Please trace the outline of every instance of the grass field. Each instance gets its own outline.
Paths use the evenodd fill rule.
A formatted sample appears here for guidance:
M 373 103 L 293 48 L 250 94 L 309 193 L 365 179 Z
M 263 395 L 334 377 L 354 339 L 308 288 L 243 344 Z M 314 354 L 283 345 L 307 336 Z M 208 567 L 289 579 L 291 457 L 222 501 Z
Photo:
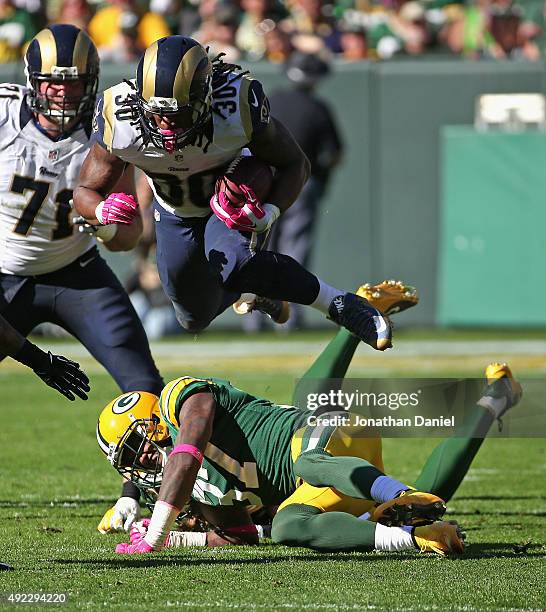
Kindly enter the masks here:
M 2 415 L 0 454 L 0 518 L 2 522 L 0 559 L 13 565 L 16 571 L 0 573 L 0 592 L 68 592 L 69 608 L 150 610 L 171 607 L 184 609 L 437 610 L 543 610 L 546 601 L 545 488 L 546 458 L 544 439 L 487 439 L 451 506 L 449 515 L 464 525 L 469 543 L 467 554 L 462 559 L 443 559 L 416 554 L 319 554 L 307 550 L 268 545 L 252 548 L 170 550 L 149 558 L 120 558 L 113 554 L 114 545 L 127 536 L 101 536 L 95 528 L 103 512 L 117 497 L 120 481 L 96 446 L 94 429 L 98 412 L 117 392 L 114 383 L 86 357 L 81 360 L 91 375 L 93 390 L 90 401 L 70 404 L 42 385 L 33 375 L 7 361 L 0 368 Z M 238 342 L 220 337 L 157 345 L 155 353 L 165 379 L 185 374 L 228 376 L 236 385 L 283 402 L 289 402 L 294 379 L 303 373 L 327 338 L 323 333 L 296 337 L 295 341 L 272 339 Z M 464 335 L 439 337 L 407 333 L 398 340 L 399 354 L 379 355 L 363 347 L 355 358 L 351 374 L 478 374 L 492 358 L 509 359 L 518 375 L 545 376 L 546 367 L 545 335 Z M 384 456 L 388 472 L 402 480 L 412 481 L 437 440 L 386 440 Z M 61 345 L 68 356 L 82 355 L 76 345 Z

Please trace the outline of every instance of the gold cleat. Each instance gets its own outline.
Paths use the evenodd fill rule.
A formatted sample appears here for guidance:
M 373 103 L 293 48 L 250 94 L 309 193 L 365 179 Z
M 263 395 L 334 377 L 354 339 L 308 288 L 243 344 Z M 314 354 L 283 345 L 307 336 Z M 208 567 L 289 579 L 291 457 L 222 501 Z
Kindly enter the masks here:
M 515 380 L 509 367 L 506 363 L 492 363 L 487 366 L 485 371 L 486 385 L 483 395 L 477 403 L 488 410 L 499 423 L 499 428 L 502 427 L 501 417 L 511 408 L 517 404 L 521 399 L 523 391 L 519 382 Z
M 450 554 L 463 554 L 465 547 L 465 537 L 456 521 L 439 521 L 428 525 L 414 528 L 412 536 L 416 546 L 422 553 L 435 553 L 442 556 Z
M 514 378 L 510 369 L 507 363 L 491 363 L 486 367 L 485 376 L 489 385 L 493 384 L 497 380 L 505 378 L 509 380 L 511 384 L 511 389 L 516 396 L 522 396 L 522 387 Z
M 365 298 L 374 308 L 376 308 L 386 315 L 397 313 L 417 305 L 419 301 L 417 291 L 413 286 L 405 285 L 400 281 L 390 280 L 386 280 L 379 284 L 373 285 L 367 283 L 359 287 L 356 293 L 360 296 Z
M 373 511 L 369 520 L 380 523 L 387 526 L 416 525 L 423 525 L 439 520 L 444 514 L 446 510 L 445 502 L 439 497 L 430 493 L 416 491 L 412 489 L 403 492 L 397 497 L 384 503 L 378 505 Z
M 283 324 L 287 322 L 290 316 L 290 308 L 289 303 L 285 301 L 266 298 L 249 293 L 243 293 L 237 302 L 233 304 L 233 309 L 236 314 L 242 315 L 247 314 L 255 310 L 259 311 L 269 316 L 276 324 Z

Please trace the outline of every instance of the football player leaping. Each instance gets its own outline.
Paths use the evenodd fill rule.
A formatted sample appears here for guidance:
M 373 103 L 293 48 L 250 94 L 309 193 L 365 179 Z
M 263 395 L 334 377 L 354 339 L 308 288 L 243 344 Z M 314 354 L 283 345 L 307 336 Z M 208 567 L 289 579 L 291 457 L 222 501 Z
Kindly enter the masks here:
M 286 320 L 287 302 L 311 305 L 376 349 L 383 350 L 391 346 L 391 326 L 389 321 L 363 298 L 329 286 L 289 257 L 263 249 L 271 225 L 296 199 L 309 174 L 309 162 L 286 128 L 270 115 L 268 101 L 260 83 L 218 57 L 211 61 L 203 47 L 190 37 L 170 36 L 159 40 L 147 49 L 137 68 L 136 80 L 123 82 L 106 91 L 97 104 L 93 127 L 93 146 L 83 166 L 74 200 L 77 210 L 92 224 L 128 223 L 136 212 L 122 194 L 116 199 L 105 199 L 128 162 L 144 170 L 154 194 L 158 268 L 163 286 L 173 303 L 180 324 L 189 331 L 203 330 L 219 314 L 246 292 L 260 296 L 253 305 L 279 321 Z M 259 203 L 250 193 L 245 205 L 230 216 L 222 207 L 222 200 L 213 198 L 215 181 L 244 148 L 277 170 L 267 203 Z M 217 215 L 211 215 L 210 205 Z
M 146 553 L 183 542 L 188 534 L 168 533 L 174 519 L 190 497 L 198 502 L 200 514 L 218 531 L 205 534 L 189 534 L 188 542 L 212 545 L 257 542 L 257 534 L 246 508 L 252 505 L 281 505 L 273 521 L 272 536 L 275 542 L 326 551 L 343 550 L 402 550 L 415 548 L 440 554 L 463 551 L 463 541 L 456 524 L 442 521 L 421 524 L 441 517 L 445 508 L 443 499 L 449 499 L 460 484 L 483 439 L 483 430 L 518 401 L 522 391 L 506 366 L 489 366 L 486 373 L 490 386 L 476 405 L 465 407 L 464 437 L 453 437 L 442 442 L 432 454 L 415 484 L 416 490 L 384 474 L 380 439 L 367 437 L 358 427 L 305 427 L 309 411 L 274 404 L 234 388 L 224 381 L 183 377 L 168 383 L 159 399 L 144 393 L 125 394 L 108 405 L 99 418 L 97 433 L 99 445 L 120 472 L 146 488 L 162 484 L 150 523 L 132 533 L 133 544 L 118 545 L 118 553 Z M 344 376 L 358 341 L 342 329 L 305 375 L 314 379 Z M 400 285 L 386 284 L 374 288 L 364 287 L 361 292 L 383 313 L 416 304 L 415 294 Z M 176 444 L 166 460 L 171 437 Z
M 72 25 L 53 25 L 41 31 L 30 43 L 25 58 L 28 87 L 11 84 L 0 84 L 0 123 L 2 135 L 0 146 L 0 313 L 24 337 L 42 321 L 56 323 L 75 336 L 109 372 L 124 392 L 137 388 L 159 394 L 163 383 L 151 356 L 145 332 L 121 284 L 98 252 L 94 238 L 86 233 L 80 233 L 73 227 L 71 199 L 80 168 L 89 148 L 92 112 L 98 84 L 99 62 L 97 51 L 87 34 Z M 110 250 L 131 249 L 138 239 L 141 229 L 141 218 L 136 214 L 133 224 L 104 227 L 100 234 Z M 119 502 L 116 522 L 134 514 L 138 508 L 134 487 L 126 484 L 124 499 Z M 116 188 L 130 194 L 133 188 L 131 177 L 125 174 Z

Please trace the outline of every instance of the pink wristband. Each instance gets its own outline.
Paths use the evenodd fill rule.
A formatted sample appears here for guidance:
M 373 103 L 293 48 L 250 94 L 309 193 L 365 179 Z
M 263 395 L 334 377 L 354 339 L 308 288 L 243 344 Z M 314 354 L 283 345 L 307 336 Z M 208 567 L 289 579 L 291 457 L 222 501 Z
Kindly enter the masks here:
M 169 458 L 177 454 L 186 453 L 190 454 L 197 459 L 200 464 L 202 463 L 203 459 L 203 453 L 196 447 L 190 444 L 181 444 L 174 447 L 169 456 Z

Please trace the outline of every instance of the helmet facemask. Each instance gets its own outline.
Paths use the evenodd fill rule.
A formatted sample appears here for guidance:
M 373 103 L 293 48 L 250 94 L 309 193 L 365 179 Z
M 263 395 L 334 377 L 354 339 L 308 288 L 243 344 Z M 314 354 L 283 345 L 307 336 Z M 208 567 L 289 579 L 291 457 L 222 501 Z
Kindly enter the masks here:
M 28 103 L 31 110 L 48 118 L 58 126 L 62 134 L 68 132 L 76 125 L 92 115 L 98 87 L 98 73 L 93 72 L 80 75 L 76 66 L 68 67 L 53 67 L 50 73 L 30 72 L 27 65 L 26 71 L 28 84 L 31 90 L 28 97 Z M 41 83 L 66 83 L 78 81 L 83 82 L 83 94 L 76 96 L 50 96 L 45 92 L 41 92 Z
M 212 77 L 208 76 L 204 82 L 202 95 L 181 106 L 175 98 L 151 97 L 147 102 L 139 92 L 137 96 L 137 105 L 141 126 L 148 139 L 157 147 L 165 150 L 170 154 L 195 143 L 198 137 L 204 133 L 212 113 L 211 107 L 212 93 Z M 179 120 L 186 126 L 167 130 L 160 129 L 156 123 L 154 116 L 175 120 Z
M 152 418 L 140 419 L 131 419 L 133 421 L 117 444 L 110 444 L 108 459 L 113 466 L 124 478 L 133 482 L 142 492 L 146 492 L 145 497 L 157 497 L 162 481 L 163 472 L 168 456 L 171 444 L 170 438 L 165 435 L 164 427 L 158 417 L 153 414 Z M 145 463 L 141 462 L 142 456 L 146 457 Z

